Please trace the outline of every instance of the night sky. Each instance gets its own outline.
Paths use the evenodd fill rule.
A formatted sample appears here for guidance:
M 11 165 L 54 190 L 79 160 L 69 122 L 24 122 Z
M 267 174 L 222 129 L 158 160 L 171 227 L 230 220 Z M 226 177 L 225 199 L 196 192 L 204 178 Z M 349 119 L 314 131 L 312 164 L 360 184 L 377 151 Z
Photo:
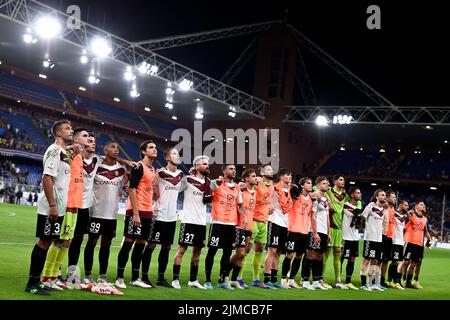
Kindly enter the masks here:
M 450 29 L 444 8 L 424 2 L 420 6 L 416 3 L 395 1 L 396 5 L 375 1 L 361 1 L 357 2 L 341 1 L 337 4 L 313 1 L 314 5 L 301 1 L 130 1 L 117 2 L 100 0 L 89 1 L 65 0 L 41 1 L 63 11 L 70 3 L 81 6 L 82 19 L 130 41 L 136 41 L 173 35 L 228 27 L 283 18 L 285 8 L 288 8 L 288 22 L 296 27 L 304 34 L 396 105 L 450 105 L 450 99 L 447 93 L 450 86 L 450 52 L 448 44 Z M 252 39 L 254 34 L 236 38 L 159 51 L 159 53 L 214 78 L 220 78 Z M 328 67 L 308 52 L 303 52 L 305 61 L 319 104 L 328 105 L 367 105 L 373 103 Z M 366 26 L 366 7 L 372 3 L 381 7 L 381 30 L 368 30 Z M 246 71 L 232 86 L 251 93 L 251 87 L 248 75 L 252 71 L 250 66 Z

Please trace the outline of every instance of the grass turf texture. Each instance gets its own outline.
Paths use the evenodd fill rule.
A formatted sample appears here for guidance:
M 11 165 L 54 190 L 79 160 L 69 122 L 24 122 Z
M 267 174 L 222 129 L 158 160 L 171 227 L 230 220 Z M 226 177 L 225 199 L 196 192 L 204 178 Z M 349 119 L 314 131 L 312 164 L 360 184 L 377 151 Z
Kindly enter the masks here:
M 65 300 L 121 300 L 128 299 L 132 300 L 149 299 L 197 300 L 225 299 L 236 300 L 254 299 L 271 300 L 275 299 L 284 300 L 328 299 L 335 300 L 370 300 L 403 299 L 407 300 L 420 299 L 450 299 L 450 284 L 448 280 L 450 276 L 450 251 L 436 248 L 426 249 L 419 280 L 424 289 L 417 290 L 409 289 L 402 291 L 391 289 L 384 292 L 372 292 L 335 289 L 324 291 L 311 291 L 303 289 L 275 290 L 252 288 L 245 290 L 228 291 L 223 289 L 203 290 L 188 287 L 191 249 L 185 254 L 180 276 L 181 290 L 159 287 L 148 289 L 129 287 L 123 290 L 125 296 L 115 296 L 101 295 L 79 290 L 66 290 L 62 292 L 52 292 L 51 296 L 45 297 L 34 295 L 24 292 L 29 270 L 30 256 L 35 241 L 36 207 L 0 204 L 0 300 L 14 299 L 25 300 L 35 299 L 44 300 L 60 299 Z M 117 231 L 118 236 L 113 240 L 108 269 L 108 281 L 114 281 L 116 274 L 117 256 L 123 232 L 123 216 L 119 216 Z M 153 253 L 150 271 L 151 282 L 156 283 L 158 255 L 159 251 L 159 245 Z M 178 239 L 178 228 L 174 245 L 170 254 L 166 277 L 169 283 L 172 279 L 172 265 Z M 204 283 L 204 260 L 208 249 L 204 247 L 200 260 L 199 277 L 200 282 Z M 247 283 L 251 283 L 252 275 L 251 252 L 248 258 L 244 276 Z M 217 282 L 220 264 L 221 250 L 219 250 L 214 264 L 212 280 Z M 359 269 L 361 258 L 356 261 L 353 282 L 356 286 L 360 286 Z M 98 275 L 98 244 L 95 251 L 93 272 L 96 279 Z M 331 280 L 333 276 L 332 261 L 328 261 L 325 278 Z M 129 260 L 125 273 L 125 280 L 128 285 L 131 271 L 131 264 Z M 83 243 L 79 265 L 83 274 Z M 67 273 L 67 256 L 63 265 L 63 275 Z M 281 262 L 285 258 L 281 256 L 278 278 L 281 279 Z M 345 280 L 345 267 L 341 278 Z M 263 269 L 259 276 L 263 279 Z M 297 276 L 297 282 L 301 272 Z

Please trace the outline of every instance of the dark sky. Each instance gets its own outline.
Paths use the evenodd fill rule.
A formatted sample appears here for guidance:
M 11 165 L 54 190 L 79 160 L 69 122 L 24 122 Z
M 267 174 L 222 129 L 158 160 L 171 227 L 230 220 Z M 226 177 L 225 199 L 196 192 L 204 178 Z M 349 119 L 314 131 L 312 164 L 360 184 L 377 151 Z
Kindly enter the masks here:
M 90 1 L 64 0 L 42 0 L 47 4 L 64 10 L 68 4 L 78 4 L 81 8 L 83 20 L 131 41 L 136 41 L 173 35 L 221 28 L 282 18 L 286 7 L 289 11 L 288 22 L 296 27 L 304 34 L 396 105 L 450 105 L 449 91 L 450 85 L 450 52 L 448 44 L 450 31 L 448 23 L 447 12 L 444 8 L 430 2 L 391 1 L 387 3 L 376 1 L 335 1 L 331 2 L 309 1 L 218 1 L 133 1 L 129 0 L 117 2 L 100 0 Z M 158 53 L 215 78 L 220 78 L 255 35 L 252 35 L 161 51 Z M 330 105 L 351 104 L 372 104 L 368 99 L 315 57 L 305 51 L 304 58 L 312 83 L 320 104 Z M 366 7 L 371 4 L 378 4 L 381 8 L 381 30 L 367 30 L 366 25 Z M 244 74 L 234 85 L 247 92 L 251 89 Z

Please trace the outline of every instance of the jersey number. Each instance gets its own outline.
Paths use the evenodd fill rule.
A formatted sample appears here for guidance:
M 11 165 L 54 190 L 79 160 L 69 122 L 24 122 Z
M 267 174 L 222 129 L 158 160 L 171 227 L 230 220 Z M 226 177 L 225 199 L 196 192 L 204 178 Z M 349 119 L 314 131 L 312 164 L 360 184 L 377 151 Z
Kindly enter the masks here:
M 213 246 L 218 246 L 220 238 L 218 237 L 211 237 L 210 245 Z
M 100 229 L 100 223 L 98 223 L 92 222 L 90 228 L 90 232 L 93 233 L 98 233 Z
M 271 244 L 275 245 L 278 245 L 279 239 L 279 237 L 277 236 L 275 237 L 273 237 L 273 243 Z
M 193 244 L 192 243 L 194 237 L 194 234 L 186 233 L 185 239 L 185 243 Z
M 287 249 L 290 250 L 294 250 L 295 241 L 294 243 L 294 241 L 290 242 L 292 241 L 288 241 L 288 244 Z

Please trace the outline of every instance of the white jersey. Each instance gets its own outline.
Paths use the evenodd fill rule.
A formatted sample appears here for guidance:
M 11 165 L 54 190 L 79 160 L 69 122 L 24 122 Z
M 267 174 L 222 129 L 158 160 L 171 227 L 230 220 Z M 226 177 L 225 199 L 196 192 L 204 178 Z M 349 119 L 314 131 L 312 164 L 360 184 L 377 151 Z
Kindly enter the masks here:
M 154 219 L 158 221 L 172 222 L 177 220 L 177 201 L 179 192 L 182 184 L 182 180 L 184 175 L 182 171 L 177 169 L 174 173 L 166 168 L 162 168 L 157 170 L 156 180 L 155 184 L 157 188 L 158 197 L 154 204 Z
M 405 224 L 406 220 L 405 215 L 401 214 L 396 211 L 395 212 L 395 226 L 393 238 L 393 245 L 398 245 L 403 246 L 405 242 L 404 239 L 404 234 Z
M 354 241 L 356 241 L 360 239 L 358 228 L 358 226 L 351 227 L 351 223 L 353 219 L 356 206 L 355 206 L 348 202 L 347 201 L 344 205 L 343 215 L 342 226 L 342 232 L 343 240 Z
M 330 202 L 328 198 L 324 196 L 322 196 L 314 201 L 312 211 L 316 218 L 316 224 L 317 232 L 323 234 L 328 235 L 328 220 L 329 208 Z
M 372 202 L 367 205 L 362 214 L 365 219 L 365 225 L 364 240 L 378 242 L 382 242 L 382 232 L 384 217 L 384 208 L 376 206 L 377 205 Z
M 207 219 L 207 209 L 206 204 L 203 203 L 203 195 L 205 188 L 205 179 L 201 179 L 195 176 L 188 176 L 183 179 L 183 184 L 180 191 L 184 191 L 184 198 L 182 214 L 180 216 L 181 223 L 185 223 L 201 225 L 206 225 Z
M 123 184 L 123 180 L 125 179 L 126 169 L 123 165 L 116 163 L 112 166 L 101 163 L 98 168 L 94 179 L 93 196 L 93 201 L 90 210 L 90 217 L 112 220 L 117 219 L 118 206 L 119 202 L 119 192 L 120 188 Z
M 43 175 L 47 175 L 53 177 L 54 184 L 53 185 L 53 191 L 55 199 L 58 216 L 65 216 L 68 197 L 68 192 L 70 180 L 70 166 L 68 157 L 65 150 L 56 144 L 53 144 L 49 146 L 44 155 L 43 162 Z M 49 203 L 42 187 L 42 190 L 38 198 L 37 213 L 43 215 L 48 215 L 50 210 Z
M 97 170 L 102 161 L 102 159 L 96 155 L 94 155 L 89 159 L 83 159 L 83 202 L 82 207 L 83 209 L 90 208 L 92 204 L 93 196 L 93 191 L 94 179 Z
M 274 208 L 273 212 L 269 217 L 269 221 L 277 225 L 282 227 L 287 228 L 288 224 L 288 213 L 283 213 L 279 201 L 279 197 L 277 192 L 273 192 L 273 208 Z M 283 192 L 289 192 L 289 189 L 285 188 L 284 187 Z

